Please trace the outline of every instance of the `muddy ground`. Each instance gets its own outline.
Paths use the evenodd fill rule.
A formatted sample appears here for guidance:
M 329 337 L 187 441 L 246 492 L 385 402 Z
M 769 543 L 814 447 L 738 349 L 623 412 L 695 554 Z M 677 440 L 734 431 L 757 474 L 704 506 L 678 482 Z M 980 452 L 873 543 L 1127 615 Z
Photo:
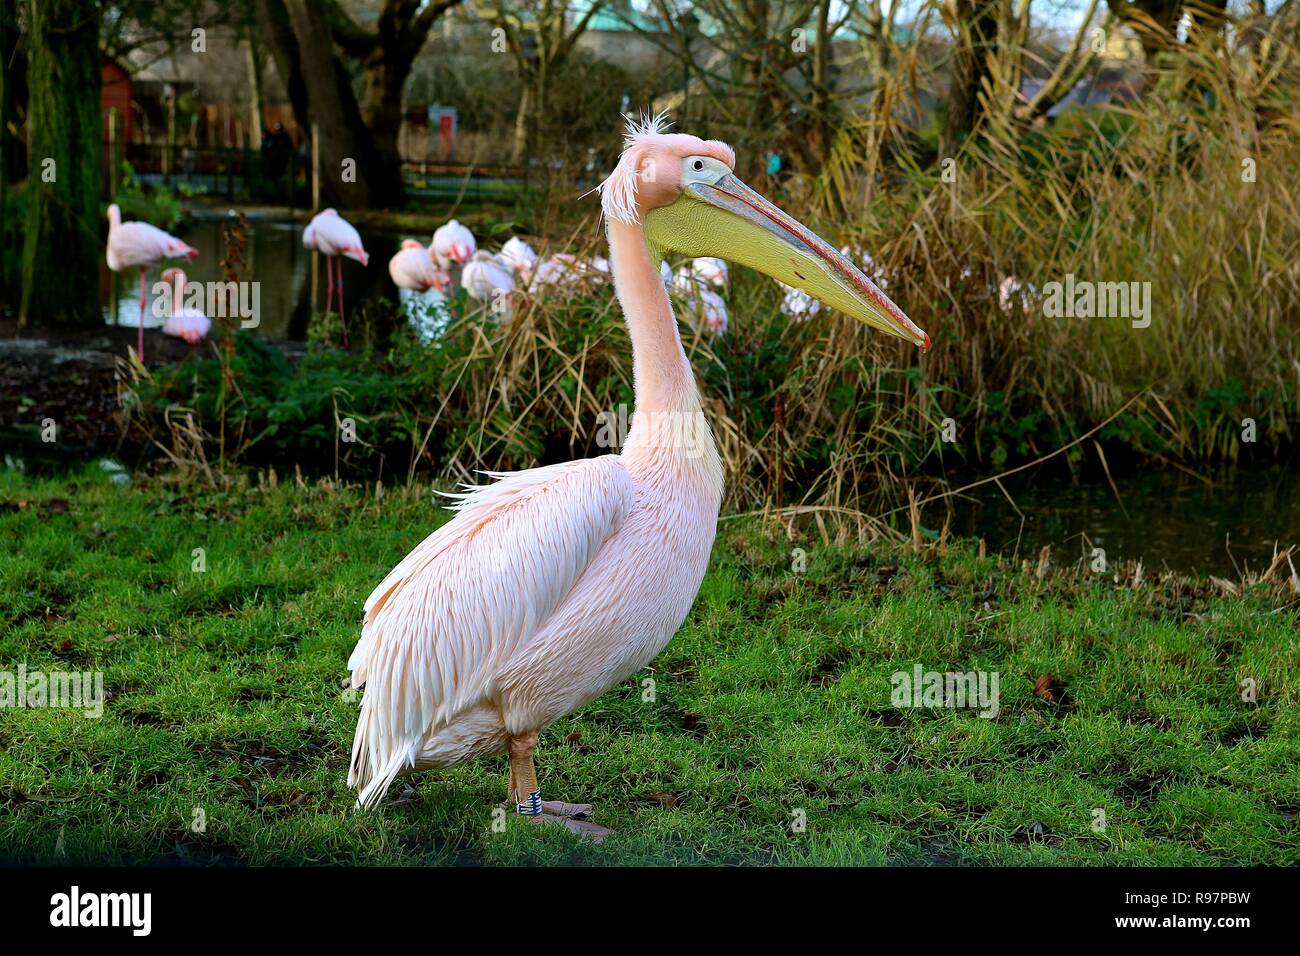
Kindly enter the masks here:
M 136 329 L 105 326 L 86 329 L 19 329 L 13 320 L 0 320 L 0 455 L 17 453 L 29 462 L 35 457 L 56 465 L 59 461 L 122 453 L 118 423 L 119 360 L 124 360 L 137 341 Z M 151 368 L 215 354 L 211 339 L 194 347 L 154 330 L 146 330 L 145 347 L 146 365 Z M 57 423 L 57 442 L 42 442 L 42 427 L 47 418 Z M 295 343 L 285 343 L 288 352 L 302 348 Z

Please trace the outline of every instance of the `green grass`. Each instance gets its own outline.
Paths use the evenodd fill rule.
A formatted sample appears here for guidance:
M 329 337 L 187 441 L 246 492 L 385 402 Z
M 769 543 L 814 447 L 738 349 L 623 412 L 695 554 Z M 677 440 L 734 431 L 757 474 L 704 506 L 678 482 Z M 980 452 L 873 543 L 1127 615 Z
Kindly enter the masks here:
M 602 847 L 509 817 L 504 832 L 492 831 L 492 812 L 505 795 L 503 758 L 405 778 L 376 812 L 357 813 L 344 779 L 357 705 L 341 687 L 368 590 L 443 517 L 426 489 L 370 492 L 284 485 L 204 492 L 156 481 L 118 488 L 94 473 L 40 481 L 0 472 L 0 670 L 102 670 L 111 696 L 99 720 L 55 709 L 0 710 L 0 846 L 6 859 L 33 862 L 441 863 L 1110 864 L 1300 863 L 1297 608 L 1259 589 L 1233 599 L 1172 578 L 1129 589 L 1067 569 L 1039 578 L 959 543 L 940 556 L 918 556 L 882 545 L 836 547 L 805 540 L 807 571 L 791 571 L 791 543 L 751 523 L 725 521 L 703 590 L 686 625 L 650 668 L 546 731 L 537 758 L 545 796 L 596 803 L 596 820 L 617 831 Z M 889 675 L 920 663 L 930 670 L 996 670 L 1001 676 L 1000 714 L 992 721 L 965 710 L 894 708 Z M 1072 708 L 1034 697 L 1034 679 L 1049 672 L 1065 679 Z M 1236 685 L 1247 676 L 1259 682 L 1258 704 L 1243 703 Z M 192 571 L 194 548 L 205 549 L 206 572 Z M 1105 811 L 1105 832 L 1093 832 L 1094 810 Z M 196 807 L 207 825 L 195 833 Z

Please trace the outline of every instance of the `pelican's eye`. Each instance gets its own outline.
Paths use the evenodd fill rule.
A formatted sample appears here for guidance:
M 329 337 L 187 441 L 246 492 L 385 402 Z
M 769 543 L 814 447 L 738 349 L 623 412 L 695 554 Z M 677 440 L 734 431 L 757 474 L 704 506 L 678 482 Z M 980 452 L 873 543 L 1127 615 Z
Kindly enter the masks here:
M 691 155 L 683 158 L 681 164 L 683 186 L 699 183 L 713 185 L 732 171 L 727 165 L 712 157 L 701 155 Z

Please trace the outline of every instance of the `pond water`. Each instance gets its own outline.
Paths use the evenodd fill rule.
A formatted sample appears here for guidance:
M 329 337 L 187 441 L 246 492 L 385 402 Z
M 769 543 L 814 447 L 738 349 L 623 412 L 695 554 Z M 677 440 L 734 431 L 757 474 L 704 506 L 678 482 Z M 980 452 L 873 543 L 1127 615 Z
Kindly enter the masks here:
M 1276 541 L 1280 548 L 1300 543 L 1300 470 L 1279 466 L 1238 469 L 1208 482 L 1176 470 L 1150 470 L 1116 479 L 1116 490 L 1103 477 L 1074 482 L 1068 476 L 1020 474 L 1001 481 L 1011 500 L 993 484 L 983 486 L 952 502 L 954 533 L 984 537 L 990 550 L 1035 559 L 1043 545 L 1051 545 L 1057 562 L 1072 562 L 1101 547 L 1109 565 L 1126 560 L 1142 560 L 1149 574 L 1166 568 L 1183 573 L 1210 574 L 1236 579 L 1237 569 L 1266 570 Z M 931 504 L 924 524 L 941 523 L 941 504 Z
M 241 279 L 259 282 L 260 323 L 256 331 L 267 338 L 304 340 L 313 300 L 312 254 L 301 245 L 303 223 L 250 218 Z M 344 309 L 350 311 L 371 296 L 395 293 L 387 269 L 388 260 L 399 250 L 403 234 L 359 229 L 371 262 L 368 267 L 343 259 Z M 184 268 L 189 282 L 223 281 L 220 263 L 226 252 L 221 230 L 226 220 L 198 219 L 179 236 L 199 250 L 199 257 L 188 263 L 172 263 Z M 106 323 L 135 328 L 139 320 L 139 273 L 133 269 L 116 275 L 101 260 L 100 299 Z M 165 319 L 151 314 L 153 285 L 160 280 L 161 268 L 149 271 L 146 282 L 145 328 L 160 328 Z M 316 310 L 325 310 L 325 263 L 321 258 L 315 284 Z M 430 236 L 414 236 L 427 244 Z

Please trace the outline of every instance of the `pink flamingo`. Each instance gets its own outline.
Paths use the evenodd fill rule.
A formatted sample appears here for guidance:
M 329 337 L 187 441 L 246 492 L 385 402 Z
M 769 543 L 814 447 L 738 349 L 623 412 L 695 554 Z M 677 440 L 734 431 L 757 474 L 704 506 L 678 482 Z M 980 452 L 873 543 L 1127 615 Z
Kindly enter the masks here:
M 399 252 L 390 259 L 389 266 L 390 277 L 398 288 L 419 292 L 423 292 L 432 289 L 442 292 L 450 285 L 450 276 L 435 265 L 429 249 L 416 240 L 408 239 L 402 242 Z
M 175 258 L 190 260 L 198 256 L 198 250 L 164 231 L 147 223 L 135 221 L 122 222 L 119 205 L 111 204 L 107 212 L 110 226 L 106 254 L 107 264 L 112 271 L 121 272 L 131 268 L 138 268 L 140 275 L 140 311 L 137 350 L 140 361 L 144 362 L 144 317 L 146 298 L 146 271 L 166 259 Z
M 211 321 L 202 311 L 184 306 L 184 297 L 187 280 L 185 272 L 179 268 L 173 267 L 162 272 L 162 280 L 173 285 L 171 309 L 162 329 L 164 334 L 179 338 L 193 346 L 198 344 L 210 331 Z
M 476 241 L 471 231 L 453 219 L 434 231 L 429 249 L 439 267 L 449 272 L 454 265 L 464 265 L 477 250 Z
M 663 132 L 661 117 L 631 126 L 619 165 L 601 187 L 615 287 L 631 340 L 635 395 L 633 426 L 619 454 L 491 476 L 498 480 L 460 494 L 455 517 L 423 541 L 377 586 L 365 603 L 361 637 L 349 660 L 352 687 L 365 686 L 348 779 L 363 807 L 375 806 L 398 774 L 414 769 L 451 767 L 478 756 L 507 753 L 510 767 L 510 800 L 531 820 L 556 822 L 598 838 L 609 831 L 581 819 L 590 806 L 542 802 L 532 755 L 541 731 L 645 667 L 673 637 L 695 599 L 709 561 L 723 489 L 723 471 L 659 268 L 664 255 L 720 256 L 806 290 L 834 309 L 914 344 L 928 346 L 928 337 L 855 266 L 825 241 L 750 189 L 734 175 L 734 152 L 723 143 Z
M 348 346 L 348 340 L 343 301 L 343 282 L 341 262 L 332 269 L 331 264 L 335 258 L 341 256 L 350 258 L 364 266 L 368 266 L 368 256 L 358 231 L 331 207 L 320 212 L 310 221 L 303 234 L 304 248 L 322 253 L 326 257 L 327 273 L 327 313 L 332 310 L 334 279 L 333 269 L 337 269 L 337 281 L 340 317 L 342 328 L 344 346 Z

